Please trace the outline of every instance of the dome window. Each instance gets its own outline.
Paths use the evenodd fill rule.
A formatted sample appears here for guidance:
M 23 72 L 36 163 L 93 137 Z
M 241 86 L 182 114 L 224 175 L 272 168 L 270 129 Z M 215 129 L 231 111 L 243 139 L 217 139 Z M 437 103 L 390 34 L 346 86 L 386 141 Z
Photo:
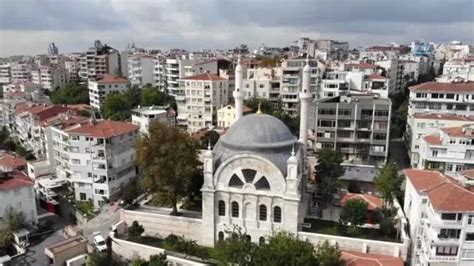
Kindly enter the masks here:
M 231 187 L 242 188 L 244 184 L 240 178 L 235 174 L 233 174 L 229 182 L 229 187 Z
M 270 190 L 270 185 L 268 181 L 265 176 L 262 176 L 255 184 L 255 188 L 258 190 Z
M 257 172 L 255 170 L 251 169 L 244 169 L 243 168 L 242 173 L 245 179 L 246 183 L 253 183 L 253 181 L 255 177 Z

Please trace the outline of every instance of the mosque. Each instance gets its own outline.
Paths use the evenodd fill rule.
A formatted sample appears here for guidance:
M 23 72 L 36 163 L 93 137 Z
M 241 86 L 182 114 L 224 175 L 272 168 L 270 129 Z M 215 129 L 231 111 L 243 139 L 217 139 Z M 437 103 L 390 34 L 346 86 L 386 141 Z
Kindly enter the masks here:
M 300 104 L 300 135 L 298 140 L 283 122 L 273 116 L 259 113 L 243 116 L 243 71 L 239 61 L 235 73 L 235 89 L 233 95 L 235 102 L 236 120 L 225 135 L 221 137 L 213 150 L 209 149 L 204 153 L 204 183 L 202 189 L 202 244 L 213 246 L 219 240 L 224 238 L 226 230 L 232 229 L 233 225 L 239 226 L 253 242 L 261 242 L 272 232 L 282 230 L 297 234 L 299 225 L 303 222 L 306 213 L 308 198 L 305 192 L 307 177 L 307 165 L 306 158 L 308 107 L 311 96 L 309 92 L 310 74 L 310 68 L 307 60 L 303 69 L 302 86 L 299 96 Z

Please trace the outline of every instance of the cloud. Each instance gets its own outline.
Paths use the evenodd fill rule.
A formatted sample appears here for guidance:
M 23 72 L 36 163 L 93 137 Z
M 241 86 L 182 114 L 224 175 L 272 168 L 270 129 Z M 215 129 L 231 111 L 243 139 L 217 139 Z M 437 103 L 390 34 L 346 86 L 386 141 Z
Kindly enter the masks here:
M 55 0 L 1 0 L 0 5 L 0 55 L 44 53 L 48 42 L 54 41 L 63 52 L 82 51 L 93 44 L 94 39 L 99 39 L 119 49 L 123 49 L 127 43 L 134 42 L 139 46 L 162 49 L 177 47 L 193 50 L 203 48 L 230 48 L 242 43 L 247 43 L 254 48 L 263 43 L 268 45 L 283 46 L 295 39 L 304 36 L 339 39 L 349 41 L 351 46 L 389 43 L 393 41 L 402 43 L 417 39 L 424 39 L 428 41 L 445 42 L 455 39 L 470 42 L 474 41 L 474 0 L 420 0 L 416 1 L 406 0 L 393 1 L 353 0 L 206 0 L 85 0 L 77 1 Z

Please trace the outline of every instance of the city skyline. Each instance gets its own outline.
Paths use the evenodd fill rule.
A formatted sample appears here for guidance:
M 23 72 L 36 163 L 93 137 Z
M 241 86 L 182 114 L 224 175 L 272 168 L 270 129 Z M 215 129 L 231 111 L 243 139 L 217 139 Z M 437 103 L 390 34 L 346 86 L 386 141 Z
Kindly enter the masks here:
M 122 50 L 130 43 L 134 42 L 138 46 L 153 49 L 181 48 L 190 50 L 226 48 L 231 48 L 246 42 L 252 50 L 264 43 L 269 46 L 286 46 L 290 40 L 306 36 L 313 38 L 334 39 L 349 42 L 351 47 L 365 46 L 375 44 L 386 44 L 391 42 L 404 43 L 420 39 L 430 42 L 448 42 L 452 40 L 472 42 L 474 38 L 474 21 L 472 13 L 474 2 L 466 0 L 442 1 L 393 2 L 381 3 L 377 1 L 319 1 L 299 0 L 289 4 L 285 1 L 228 1 L 224 3 L 217 1 L 133 1 L 83 1 L 74 3 L 74 9 L 68 2 L 54 1 L 32 1 L 3 1 L 0 5 L 0 56 L 41 54 L 46 52 L 48 43 L 55 42 L 59 48 L 61 53 L 80 52 L 89 47 L 93 40 L 99 39 L 117 49 Z M 467 8 L 454 8 L 463 6 Z

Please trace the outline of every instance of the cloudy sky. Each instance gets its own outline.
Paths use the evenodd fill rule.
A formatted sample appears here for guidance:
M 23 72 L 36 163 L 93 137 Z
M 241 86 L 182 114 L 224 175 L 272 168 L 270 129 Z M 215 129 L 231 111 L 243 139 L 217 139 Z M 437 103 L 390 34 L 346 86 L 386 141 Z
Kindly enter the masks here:
M 118 49 L 126 48 L 127 43 L 135 42 L 138 47 L 164 49 L 176 47 L 194 50 L 205 48 L 230 48 L 246 42 L 251 48 L 256 48 L 263 43 L 269 46 L 283 46 L 300 37 L 327 38 L 348 41 L 352 47 L 393 42 L 404 43 L 416 39 L 438 42 L 447 42 L 451 40 L 461 40 L 465 42 L 474 42 L 474 0 L 313 0 L 79 0 L 75 1 L 63 0 L 0 0 L 0 56 L 19 54 L 31 54 L 46 53 L 48 42 L 55 42 L 61 52 L 84 51 L 97 39 Z

